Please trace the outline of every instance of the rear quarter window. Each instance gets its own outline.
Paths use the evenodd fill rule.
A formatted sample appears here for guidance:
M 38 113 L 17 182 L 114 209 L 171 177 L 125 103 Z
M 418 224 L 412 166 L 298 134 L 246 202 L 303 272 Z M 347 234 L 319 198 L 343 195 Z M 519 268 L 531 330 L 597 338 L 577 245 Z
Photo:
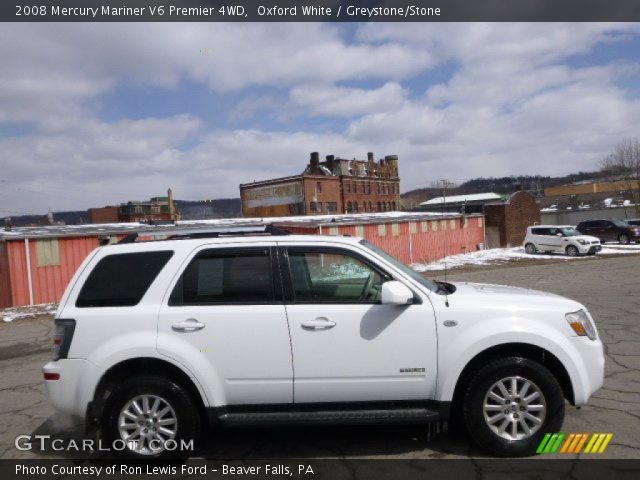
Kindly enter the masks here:
M 95 307 L 118 307 L 133 306 L 138 304 L 154 280 L 172 256 L 174 251 L 155 251 L 151 252 L 132 253 L 108 255 L 101 259 L 90 273 L 81 290 L 76 302 L 76 307 L 84 308 Z

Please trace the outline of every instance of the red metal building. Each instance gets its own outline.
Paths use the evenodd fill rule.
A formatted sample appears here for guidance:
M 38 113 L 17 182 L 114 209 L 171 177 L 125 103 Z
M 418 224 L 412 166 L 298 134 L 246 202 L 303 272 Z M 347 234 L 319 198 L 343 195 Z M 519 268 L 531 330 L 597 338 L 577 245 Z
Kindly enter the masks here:
M 158 226 L 134 223 L 128 224 L 38 227 L 17 228 L 10 231 L 0 231 L 0 308 L 25 305 L 58 302 L 75 271 L 91 251 L 106 241 L 114 242 L 133 232 L 144 233 L 152 236 L 156 231 L 164 233 L 172 228 L 192 228 L 205 229 L 269 223 L 285 229 L 292 233 L 360 236 L 384 249 L 407 264 L 431 262 L 447 255 L 475 251 L 484 240 L 484 217 L 480 214 L 467 215 L 420 212 L 389 212 L 365 214 L 286 217 L 262 219 L 229 219 L 183 222 L 179 222 L 177 226 Z

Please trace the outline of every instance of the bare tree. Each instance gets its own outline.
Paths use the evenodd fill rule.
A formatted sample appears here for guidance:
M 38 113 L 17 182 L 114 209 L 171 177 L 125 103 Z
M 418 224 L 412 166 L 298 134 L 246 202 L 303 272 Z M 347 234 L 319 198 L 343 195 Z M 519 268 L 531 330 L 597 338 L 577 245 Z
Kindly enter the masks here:
M 628 191 L 635 205 L 636 214 L 640 217 L 640 140 L 636 139 L 632 140 L 629 139 L 622 142 L 615 148 L 613 152 L 604 158 L 601 162 L 602 169 L 607 171 L 619 178 L 623 186 L 624 190 Z

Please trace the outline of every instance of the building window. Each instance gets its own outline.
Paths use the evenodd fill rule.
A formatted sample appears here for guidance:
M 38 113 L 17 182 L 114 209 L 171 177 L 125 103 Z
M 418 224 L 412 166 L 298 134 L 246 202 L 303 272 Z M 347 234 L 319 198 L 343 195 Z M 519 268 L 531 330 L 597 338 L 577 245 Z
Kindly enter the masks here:
M 432 221 L 432 231 L 436 232 L 437 230 L 438 232 L 438 221 Z
M 381 203 L 379 200 L 377 203 L 377 211 L 380 212 L 382 211 Z
M 329 214 L 336 213 L 337 211 L 337 203 L 335 202 L 327 202 L 327 213 Z
M 429 222 L 423 221 L 421 223 L 421 230 L 423 233 L 428 232 L 428 223 Z
M 463 228 L 468 228 L 468 220 L 466 216 L 464 217 L 463 218 Z
M 351 184 L 352 183 L 348 182 L 346 184 L 347 189 L 347 193 L 351 193 Z
M 321 193 L 322 191 L 322 185 L 320 181 L 318 181 L 316 185 L 316 191 L 317 193 Z
M 385 237 L 386 235 L 386 224 L 379 224 L 378 227 L 378 235 L 381 237 Z
M 362 193 L 365 194 L 366 194 L 366 184 L 364 183 L 362 183 Z
M 368 201 L 368 208 L 369 212 L 372 212 L 373 211 L 372 206 L 372 202 L 370 201 Z
M 367 183 L 367 194 L 371 194 L 371 184 L 369 183 Z
M 318 213 L 322 213 L 323 211 L 323 203 L 321 202 L 317 202 L 317 211 Z
M 312 213 L 316 213 L 317 211 L 317 206 L 316 202 L 310 202 L 310 212 Z
M 447 230 L 447 221 L 445 220 L 444 219 L 441 223 L 442 231 Z
M 347 213 L 351 213 L 353 211 L 352 202 L 350 201 L 347 202 L 347 207 L 346 209 Z
M 411 222 L 409 223 L 410 229 L 410 233 L 412 234 L 416 234 L 417 232 L 417 223 L 415 222 Z
M 364 237 L 364 226 L 362 225 L 356 225 L 355 229 L 356 235 L 356 236 L 360 237 Z
M 395 211 L 396 209 L 396 202 L 394 202 L 396 201 L 392 202 L 392 210 Z
M 339 228 L 334 226 L 329 228 L 329 235 L 333 235 L 336 236 L 340 234 L 339 229 Z
M 37 267 L 56 266 L 60 265 L 60 256 L 58 239 L 44 239 L 36 241 L 36 249 Z
M 363 202 L 362 206 L 363 204 L 362 210 L 363 212 L 367 212 L 367 204 L 364 200 Z
M 398 223 L 392 223 L 392 235 L 395 236 L 399 236 L 400 232 L 399 225 Z
M 377 194 L 379 195 L 381 193 L 381 189 L 380 182 L 376 182 L 376 186 Z
M 478 227 L 482 227 L 483 225 L 483 219 L 484 218 L 480 217 L 478 219 Z
M 455 230 L 456 228 L 456 220 L 452 219 L 450 221 L 450 228 L 451 230 Z

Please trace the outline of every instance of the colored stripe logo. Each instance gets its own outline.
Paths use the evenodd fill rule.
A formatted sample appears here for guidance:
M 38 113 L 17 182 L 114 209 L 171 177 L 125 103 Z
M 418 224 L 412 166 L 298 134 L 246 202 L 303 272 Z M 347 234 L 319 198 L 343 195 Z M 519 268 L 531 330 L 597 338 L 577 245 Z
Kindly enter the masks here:
M 613 437 L 613 433 L 572 433 L 568 435 L 561 433 L 547 433 L 542 440 L 536 451 L 537 454 L 552 454 L 556 453 L 571 454 L 587 453 L 588 454 L 599 454 L 603 453 Z

